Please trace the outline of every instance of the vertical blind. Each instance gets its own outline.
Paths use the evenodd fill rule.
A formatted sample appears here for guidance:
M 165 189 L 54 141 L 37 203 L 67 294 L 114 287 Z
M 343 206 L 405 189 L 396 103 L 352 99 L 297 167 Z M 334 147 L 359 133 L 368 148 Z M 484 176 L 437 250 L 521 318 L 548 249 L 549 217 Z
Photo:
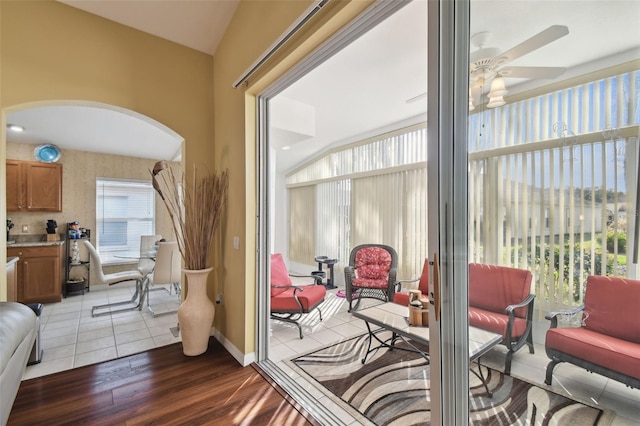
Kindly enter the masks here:
M 289 260 L 302 263 L 312 263 L 316 253 L 315 240 L 316 233 L 313 231 L 317 227 L 315 213 L 316 213 L 315 190 L 315 186 L 307 186 L 290 189 L 289 193 Z
M 365 141 L 332 153 L 288 177 L 290 206 L 289 257 L 296 262 L 312 264 L 315 256 L 325 256 L 339 259 L 335 269 L 338 273 L 348 261 L 350 250 L 358 244 L 375 243 L 390 245 L 399 253 L 398 277 L 405 279 L 418 277 L 427 253 L 426 130 L 423 124 L 398 131 Z
M 632 216 L 626 213 L 634 210 L 637 167 L 634 156 L 638 147 L 638 137 L 620 137 L 615 140 L 604 140 L 599 134 L 589 134 L 575 138 L 572 147 L 562 146 L 560 141 L 538 144 L 536 150 L 502 155 L 495 151 L 490 159 L 474 155 L 470 162 L 470 180 L 476 190 L 470 192 L 470 261 L 505 264 L 531 270 L 534 274 L 534 286 L 538 308 L 544 312 L 582 303 L 586 275 L 633 276 L 635 272 L 627 258 L 633 243 Z M 637 134 L 639 127 L 635 126 L 627 131 Z
M 351 232 L 350 220 L 351 214 L 351 179 L 341 180 L 318 184 L 316 201 L 317 209 L 317 221 L 314 225 L 314 233 L 316 237 L 316 255 L 325 256 L 331 259 L 348 259 L 349 253 L 349 244 Z M 307 257 L 305 264 L 310 262 Z
M 141 236 L 155 234 L 155 193 L 150 182 L 99 178 L 96 181 L 96 216 L 97 231 L 96 244 L 104 263 L 116 262 L 115 254 L 139 252 Z
M 504 264 L 531 270 L 534 274 L 536 302 L 540 311 L 559 309 L 582 303 L 585 277 L 590 274 L 637 277 L 637 266 L 627 262 L 627 251 L 634 243 L 633 221 L 627 217 L 627 211 L 634 211 L 637 168 L 638 125 L 640 121 L 640 71 L 634 71 L 481 112 L 470 117 L 469 212 L 469 255 L 471 261 Z

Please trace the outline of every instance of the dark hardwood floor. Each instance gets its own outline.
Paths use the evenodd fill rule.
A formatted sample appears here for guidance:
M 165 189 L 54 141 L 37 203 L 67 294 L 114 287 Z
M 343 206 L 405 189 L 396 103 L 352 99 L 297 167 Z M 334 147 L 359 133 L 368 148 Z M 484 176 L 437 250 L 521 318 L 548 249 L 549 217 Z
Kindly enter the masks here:
M 318 425 L 313 419 L 255 366 L 241 367 L 216 339 L 211 338 L 208 351 L 196 357 L 183 356 L 181 344 L 170 345 L 115 360 L 28 380 L 22 382 L 7 425 L 136 425 L 140 424 L 175 425 Z

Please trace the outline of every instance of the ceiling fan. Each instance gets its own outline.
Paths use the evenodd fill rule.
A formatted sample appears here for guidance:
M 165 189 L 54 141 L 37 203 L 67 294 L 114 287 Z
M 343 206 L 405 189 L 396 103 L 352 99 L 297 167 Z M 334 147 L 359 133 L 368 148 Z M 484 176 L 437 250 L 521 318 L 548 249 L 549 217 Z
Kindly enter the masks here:
M 550 79 L 558 77 L 566 70 L 562 67 L 502 67 L 506 64 L 529 53 L 555 41 L 569 33 L 568 27 L 560 25 L 553 25 L 506 51 L 501 53 L 498 48 L 484 47 L 493 35 L 489 32 L 481 32 L 474 35 L 470 38 L 471 44 L 478 49 L 471 52 L 469 57 L 470 67 L 470 79 L 469 86 L 470 90 L 469 109 L 473 109 L 473 100 L 478 101 L 484 90 L 491 82 L 487 107 L 491 108 L 504 105 L 505 103 L 503 96 L 508 93 L 505 85 L 504 78 Z
M 474 110 L 474 105 L 479 103 L 486 87 L 490 86 L 488 107 L 492 108 L 505 105 L 504 97 L 508 92 L 503 78 L 551 79 L 558 77 L 566 70 L 562 67 L 503 67 L 503 66 L 568 34 L 568 27 L 560 25 L 553 25 L 503 53 L 498 48 L 485 47 L 493 34 L 489 32 L 481 32 L 471 36 L 470 43 L 478 49 L 470 53 L 469 110 Z M 426 92 L 405 101 L 411 103 L 426 97 Z

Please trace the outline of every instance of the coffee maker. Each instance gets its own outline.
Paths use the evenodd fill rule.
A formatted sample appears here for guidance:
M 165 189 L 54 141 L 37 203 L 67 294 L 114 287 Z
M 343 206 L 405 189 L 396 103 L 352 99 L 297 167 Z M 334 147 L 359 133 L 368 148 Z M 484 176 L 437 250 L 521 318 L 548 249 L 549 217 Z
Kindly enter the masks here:
M 11 220 L 12 219 L 6 219 L 6 233 L 7 241 L 11 240 L 10 239 L 10 231 L 14 226 L 14 225 Z
M 57 226 L 57 222 L 54 220 L 48 220 L 46 226 L 47 235 L 48 234 L 55 234 L 56 232 Z

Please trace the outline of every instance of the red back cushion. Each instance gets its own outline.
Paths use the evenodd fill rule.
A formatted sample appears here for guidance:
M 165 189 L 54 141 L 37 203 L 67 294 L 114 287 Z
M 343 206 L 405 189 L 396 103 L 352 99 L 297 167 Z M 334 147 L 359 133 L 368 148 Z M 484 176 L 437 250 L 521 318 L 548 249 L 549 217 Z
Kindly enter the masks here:
M 376 280 L 387 280 L 389 275 L 389 270 L 391 266 L 392 260 L 391 254 L 386 250 L 380 247 L 366 247 L 361 249 L 356 253 L 355 262 L 355 270 L 356 268 L 358 278 Z
M 286 291 L 286 288 L 274 288 L 274 286 L 291 286 L 292 282 L 289 275 L 281 253 L 276 253 L 271 255 L 271 298 Z
M 426 257 L 423 266 L 422 273 L 420 277 L 418 288 L 420 290 L 424 296 L 428 296 L 429 294 L 429 265 L 428 260 Z
M 614 337 L 633 342 L 640 343 L 640 310 L 638 306 L 640 299 L 640 281 L 613 277 L 597 276 L 588 276 L 584 301 L 584 320 L 585 328 Z
M 494 312 L 504 313 L 507 306 L 522 302 L 530 294 L 530 290 L 532 278 L 531 272 L 527 270 L 502 266 L 473 263 L 469 265 L 469 305 Z M 516 315 L 520 317 L 526 317 L 526 308 L 521 308 L 516 311 Z

